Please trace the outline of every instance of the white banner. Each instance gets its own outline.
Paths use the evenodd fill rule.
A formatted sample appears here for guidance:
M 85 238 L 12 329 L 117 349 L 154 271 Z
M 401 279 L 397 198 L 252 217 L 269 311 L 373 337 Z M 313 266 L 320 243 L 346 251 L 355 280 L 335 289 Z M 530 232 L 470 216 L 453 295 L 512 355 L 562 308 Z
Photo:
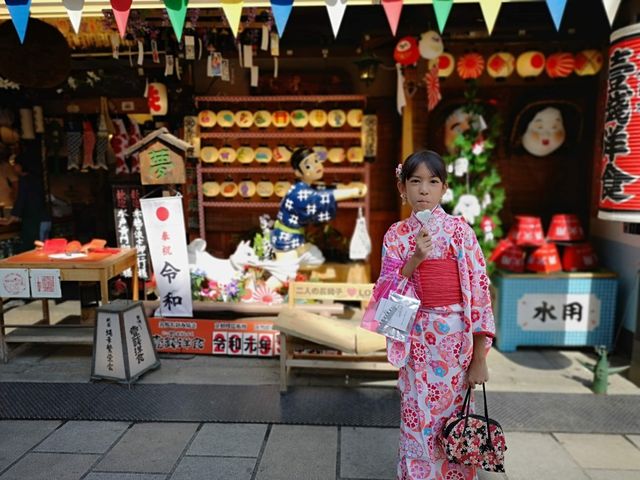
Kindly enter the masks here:
M 140 200 L 152 264 L 160 297 L 160 308 L 162 316 L 171 317 L 192 317 L 191 281 L 188 260 L 185 228 L 182 203 L 182 197 L 176 196 Z
M 561 331 L 584 332 L 593 330 L 600 325 L 601 301 L 594 294 L 578 294 L 568 293 L 566 294 L 524 294 L 518 302 L 517 317 L 518 325 L 525 331 Z

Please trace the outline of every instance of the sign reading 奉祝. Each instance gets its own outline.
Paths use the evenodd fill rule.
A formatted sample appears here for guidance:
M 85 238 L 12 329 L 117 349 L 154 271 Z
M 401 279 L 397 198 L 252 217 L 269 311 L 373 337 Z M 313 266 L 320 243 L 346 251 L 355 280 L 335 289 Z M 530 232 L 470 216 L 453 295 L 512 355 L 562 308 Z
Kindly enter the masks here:
M 593 294 L 578 294 L 569 293 L 565 294 L 524 294 L 518 302 L 517 317 L 518 324 L 523 330 L 542 331 L 567 331 L 584 332 L 596 329 L 600 325 L 601 301 Z

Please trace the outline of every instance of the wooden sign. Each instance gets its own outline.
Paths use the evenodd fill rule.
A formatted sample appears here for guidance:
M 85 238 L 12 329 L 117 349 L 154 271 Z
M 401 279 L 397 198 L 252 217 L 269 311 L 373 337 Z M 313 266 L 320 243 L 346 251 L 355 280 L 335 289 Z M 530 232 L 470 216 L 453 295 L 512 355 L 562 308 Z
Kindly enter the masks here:
M 140 152 L 141 184 L 146 185 L 184 184 L 186 180 L 185 177 L 184 152 L 164 142 L 157 140 L 149 145 Z

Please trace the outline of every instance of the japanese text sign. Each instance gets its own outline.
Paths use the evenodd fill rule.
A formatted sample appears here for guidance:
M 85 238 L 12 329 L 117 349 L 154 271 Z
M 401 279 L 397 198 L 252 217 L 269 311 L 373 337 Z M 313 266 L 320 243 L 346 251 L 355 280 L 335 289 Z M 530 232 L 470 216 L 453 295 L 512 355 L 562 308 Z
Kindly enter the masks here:
M 523 330 L 540 331 L 563 331 L 586 332 L 596 329 L 600 325 L 601 307 L 601 301 L 593 294 L 578 294 L 569 293 L 565 294 L 525 294 L 518 300 L 517 319 L 518 324 Z

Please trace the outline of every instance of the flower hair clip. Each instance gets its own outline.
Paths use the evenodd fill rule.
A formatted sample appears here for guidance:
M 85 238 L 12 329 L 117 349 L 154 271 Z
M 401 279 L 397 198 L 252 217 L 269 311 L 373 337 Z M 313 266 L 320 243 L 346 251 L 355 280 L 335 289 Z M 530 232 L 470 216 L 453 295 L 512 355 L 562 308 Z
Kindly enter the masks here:
M 395 174 L 398 180 L 402 180 L 401 179 L 403 164 L 401 163 L 399 163 L 396 168 L 395 170 Z

